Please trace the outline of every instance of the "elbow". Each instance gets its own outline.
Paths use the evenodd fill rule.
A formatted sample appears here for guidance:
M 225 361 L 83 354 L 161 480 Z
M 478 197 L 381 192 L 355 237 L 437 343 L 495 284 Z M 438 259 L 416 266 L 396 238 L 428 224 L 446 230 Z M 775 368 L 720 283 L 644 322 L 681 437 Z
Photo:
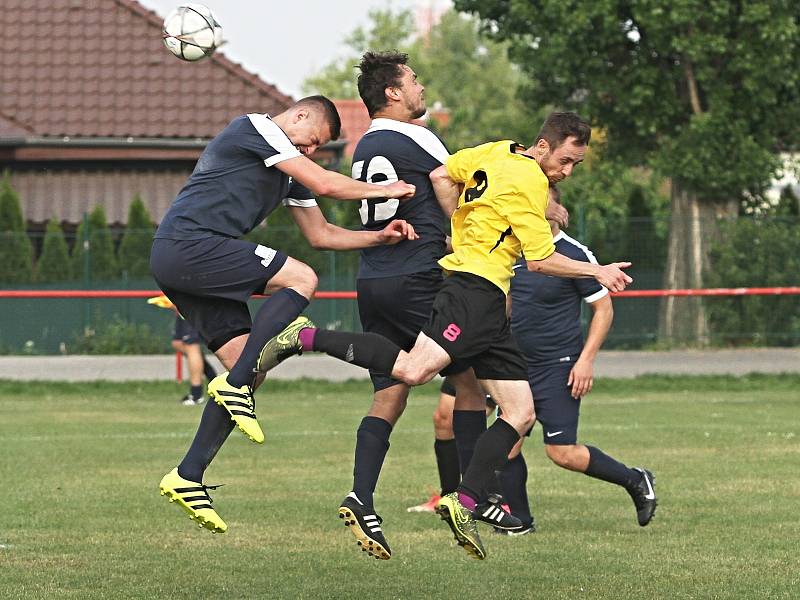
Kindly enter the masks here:
M 328 181 L 323 181 L 315 183 L 311 190 L 315 195 L 320 196 L 335 197 L 336 189 L 335 185 Z
M 308 237 L 308 241 L 311 247 L 316 250 L 326 250 L 331 249 L 328 243 L 327 237 L 323 233 L 319 233 Z

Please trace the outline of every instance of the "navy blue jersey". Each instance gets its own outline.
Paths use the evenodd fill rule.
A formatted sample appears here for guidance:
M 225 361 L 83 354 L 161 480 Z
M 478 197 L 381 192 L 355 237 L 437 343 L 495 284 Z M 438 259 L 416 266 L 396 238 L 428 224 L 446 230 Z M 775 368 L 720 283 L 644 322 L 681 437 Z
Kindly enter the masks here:
M 391 182 L 402 180 L 416 186 L 415 196 L 407 200 L 387 199 L 362 200 L 359 211 L 364 230 L 379 231 L 393 219 L 404 219 L 414 226 L 419 239 L 402 241 L 395 245 L 371 247 L 362 250 L 358 279 L 380 278 L 439 269 L 437 262 L 445 253 L 445 218 L 434 193 L 429 174 L 446 160 L 448 153 L 440 139 L 432 132 L 420 126 L 389 119 L 380 118 L 373 120 L 369 130 L 359 142 L 354 153 L 352 171 L 353 178 L 370 183 Z
M 608 294 L 608 290 L 592 278 L 564 278 L 528 271 L 524 256 L 514 267 L 515 276 L 511 279 L 511 323 L 514 337 L 530 364 L 549 364 L 576 359 L 584 347 L 580 320 L 581 301 L 594 302 Z M 556 251 L 572 259 L 597 264 L 596 259 L 589 249 L 560 231 L 554 238 Z
M 275 167 L 276 163 L 302 155 L 286 135 L 266 114 L 249 114 L 236 118 L 208 144 L 198 160 L 193 172 L 161 222 L 155 237 L 179 240 L 194 240 L 214 236 L 238 238 L 254 228 L 281 203 L 305 206 L 315 204 L 311 192 Z

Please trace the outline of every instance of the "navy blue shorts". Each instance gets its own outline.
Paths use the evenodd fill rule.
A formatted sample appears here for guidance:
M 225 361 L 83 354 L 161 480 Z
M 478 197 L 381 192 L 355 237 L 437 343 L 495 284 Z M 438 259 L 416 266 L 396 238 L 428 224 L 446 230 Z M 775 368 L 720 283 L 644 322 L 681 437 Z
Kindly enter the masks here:
M 443 282 L 443 276 L 440 269 L 393 277 L 361 279 L 357 280 L 358 308 L 363 331 L 379 334 L 389 339 L 407 352 L 412 348 L 422 328 L 429 319 L 434 300 Z M 370 376 L 375 392 L 402 383 L 389 375 L 370 370 Z M 468 365 L 452 363 L 441 372 L 443 376 L 460 373 L 468 369 Z
M 552 445 L 572 445 L 577 443 L 577 436 L 580 407 L 580 400 L 571 397 L 571 387 L 567 385 L 569 374 L 574 365 L 573 361 L 542 366 L 528 366 L 528 378 L 534 401 L 534 407 L 537 421 L 542 425 L 544 443 Z
M 285 264 L 288 256 L 282 252 L 247 241 L 216 236 L 197 240 L 175 240 L 158 238 L 153 241 L 150 263 L 151 271 L 160 288 L 175 305 L 183 317 L 196 329 L 212 353 L 236 336 L 249 333 L 252 323 L 247 301 L 254 294 L 263 293 L 267 283 Z
M 180 341 L 186 344 L 199 344 L 201 340 L 199 335 L 195 329 L 183 318 L 177 315 L 174 326 L 172 339 L 175 340 Z

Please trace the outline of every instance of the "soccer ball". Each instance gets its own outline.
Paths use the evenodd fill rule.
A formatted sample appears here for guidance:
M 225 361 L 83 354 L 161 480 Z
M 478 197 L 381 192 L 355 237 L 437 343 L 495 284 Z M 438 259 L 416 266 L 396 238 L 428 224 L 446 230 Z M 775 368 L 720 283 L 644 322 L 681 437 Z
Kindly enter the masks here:
M 168 14 L 163 23 L 163 41 L 168 50 L 180 59 L 188 61 L 196 61 L 211 55 L 222 42 L 222 29 L 209 8 L 201 4 L 187 4 L 176 8 Z

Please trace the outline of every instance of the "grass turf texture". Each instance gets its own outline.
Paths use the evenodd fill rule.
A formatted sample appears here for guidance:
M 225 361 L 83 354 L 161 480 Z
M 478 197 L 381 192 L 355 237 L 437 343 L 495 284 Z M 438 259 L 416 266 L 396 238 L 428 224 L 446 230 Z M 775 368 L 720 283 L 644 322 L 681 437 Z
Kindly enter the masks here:
M 455 546 L 448 528 L 433 515 L 405 513 L 405 507 L 421 502 L 437 483 L 431 417 L 439 388 L 432 384 L 416 390 L 396 431 L 375 500 L 394 556 L 389 562 L 367 558 L 337 517 L 337 506 L 350 487 L 355 430 L 370 401 L 369 383 L 275 382 L 257 394 L 260 419 L 266 434 L 265 446 L 254 446 L 235 430 L 207 474 L 206 483 L 227 483 L 211 495 L 230 530 L 218 536 L 198 528 L 177 508 L 158 495 L 158 480 L 178 462 L 190 441 L 201 409 L 177 405 L 185 387 L 167 383 L 72 384 L 0 382 L 0 471 L 4 488 L 0 498 L 0 598 L 429 598 L 796 598 L 800 590 L 797 564 L 800 444 L 800 376 L 752 376 L 743 378 L 708 377 L 601 380 L 583 406 L 581 438 L 632 466 L 643 464 L 656 471 L 660 504 L 653 524 L 639 529 L 631 500 L 620 488 L 556 468 L 544 457 L 539 427 L 525 448 L 530 473 L 529 490 L 540 530 L 520 539 L 495 536 L 482 528 L 489 557 L 480 563 Z

